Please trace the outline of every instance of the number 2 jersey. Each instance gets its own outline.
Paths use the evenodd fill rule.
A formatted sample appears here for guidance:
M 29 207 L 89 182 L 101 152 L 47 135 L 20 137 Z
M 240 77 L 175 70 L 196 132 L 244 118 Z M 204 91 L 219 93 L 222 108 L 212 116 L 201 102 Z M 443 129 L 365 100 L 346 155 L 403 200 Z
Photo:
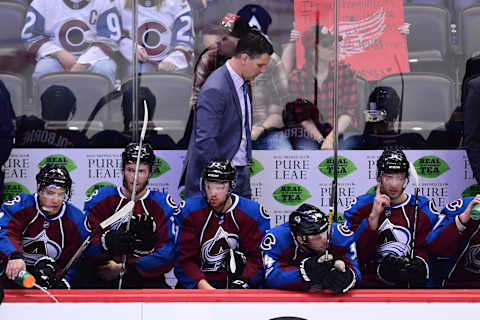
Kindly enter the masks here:
M 102 60 L 113 56 L 114 51 L 118 49 L 118 42 L 121 37 L 121 21 L 117 10 L 110 1 L 100 0 L 82 1 L 77 5 L 70 1 L 34 0 L 28 9 L 22 34 L 22 40 L 30 52 L 36 56 L 38 60 L 62 49 L 79 56 L 78 63 L 89 63 L 93 65 L 96 61 Z M 79 6 L 76 10 L 71 6 Z
M 302 278 L 299 271 L 299 267 L 302 260 L 312 255 L 301 247 L 296 240 L 290 229 L 288 222 L 271 229 L 262 241 L 261 247 L 265 273 L 265 287 L 279 289 L 284 289 L 302 291 L 307 291 L 311 288 Z M 343 261 L 348 269 L 350 269 L 354 276 L 352 281 L 345 291 L 353 287 L 360 282 L 361 276 L 357 261 L 356 246 L 355 242 L 356 236 L 359 232 L 355 234 L 343 225 L 335 223 L 333 223 L 329 251 L 335 258 Z
M 387 209 L 380 215 L 377 231 L 372 231 L 368 226 L 367 218 L 371 212 L 376 194 L 371 193 L 357 197 L 344 213 L 345 223 L 354 232 L 360 227 L 364 228 L 357 241 L 358 258 L 362 275 L 362 282 L 360 287 L 364 288 L 383 287 L 390 287 L 377 274 L 378 265 L 387 254 L 410 257 L 410 252 L 412 248 L 412 239 L 415 210 L 415 196 L 408 194 L 406 200 Z M 418 217 L 415 235 L 415 256 L 419 257 L 425 263 L 428 274 L 430 270 L 428 264 L 430 256 L 427 249 L 426 238 L 438 220 L 439 215 L 432 202 L 424 196 L 418 196 Z
M 153 0 L 151 6 L 146 6 L 139 2 L 138 9 L 138 36 L 137 41 L 147 52 L 150 62 L 159 62 L 167 58 L 180 69 L 187 67 L 191 60 L 192 56 L 194 43 L 193 32 L 193 23 L 191 9 L 187 1 L 183 0 L 165 0 L 159 9 Z M 120 42 L 120 49 L 125 58 L 130 61 L 132 60 L 132 48 L 131 31 L 133 28 L 132 15 L 133 17 L 132 9 L 125 9 L 125 0 L 116 0 L 115 4 L 121 15 L 124 36 Z
M 40 257 L 48 256 L 56 261 L 59 275 L 74 254 L 89 234 L 85 224 L 85 216 L 83 212 L 68 202 L 64 202 L 59 212 L 53 216 L 49 216 L 40 211 L 37 195 L 19 194 L 14 199 L 3 204 L 0 213 L 0 275 L 4 274 L 8 259 L 13 255 L 21 254 L 29 270 Z M 70 283 L 76 272 L 71 270 L 65 277 Z
M 172 216 L 174 210 L 176 206 L 170 195 L 156 191 L 148 190 L 141 198 L 136 200 L 133 210 L 133 215 L 150 215 L 154 220 L 156 224 L 157 239 L 152 253 L 139 254 L 132 252 L 127 255 L 127 261 L 125 279 L 125 288 L 136 288 L 155 287 L 163 284 L 164 274 L 172 269 L 174 261 L 174 242 Z M 122 192 L 121 187 L 107 186 L 93 192 L 90 198 L 86 200 L 84 210 L 87 215 L 88 227 L 92 230 L 102 222 L 123 207 L 129 201 Z M 101 247 L 98 236 L 91 244 L 95 249 L 91 251 L 97 253 L 96 264 L 100 265 L 108 260 L 113 260 L 120 264 L 122 260 L 122 256 L 112 257 L 107 255 Z M 109 228 L 114 229 L 125 228 L 128 217 L 128 213 L 124 218 L 113 224 Z M 116 280 L 114 285 L 118 287 L 118 280 Z
M 270 228 L 270 219 L 261 205 L 254 201 L 232 194 L 233 205 L 222 215 L 218 215 L 211 209 L 202 195 L 189 198 L 179 206 L 180 210 L 175 219 L 179 227 L 177 239 L 177 258 L 175 266 L 175 274 L 184 288 L 195 288 L 200 280 L 205 279 L 211 284 L 218 284 L 222 286 L 227 283 L 227 274 L 225 266 L 226 255 L 230 249 L 242 251 L 245 255 L 246 261 L 241 276 L 249 279 L 253 286 L 259 285 L 263 279 L 263 271 L 261 254 L 259 248 L 266 231 Z
M 431 254 L 440 258 L 437 262 L 441 268 L 441 286 L 452 288 L 480 288 L 480 220 L 470 220 L 465 226 L 459 221 L 458 216 L 465 211 L 474 197 L 465 197 L 449 203 L 442 211 L 445 217 L 437 224 L 428 237 L 427 240 Z

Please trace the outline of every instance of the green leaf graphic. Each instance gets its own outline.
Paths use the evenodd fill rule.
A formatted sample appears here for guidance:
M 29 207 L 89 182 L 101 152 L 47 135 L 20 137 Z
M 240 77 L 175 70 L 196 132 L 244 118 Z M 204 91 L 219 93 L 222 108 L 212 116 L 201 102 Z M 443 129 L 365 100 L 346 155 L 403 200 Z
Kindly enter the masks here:
M 311 197 L 310 193 L 307 189 L 300 185 L 294 183 L 290 183 L 281 186 L 274 191 L 273 194 L 274 199 L 278 201 L 279 203 L 293 206 L 302 203 Z
M 262 164 L 257 160 L 253 158 L 252 157 L 252 162 L 249 163 L 248 166 L 250 174 L 250 176 L 253 176 L 260 172 L 264 170 L 264 168 Z
M 156 156 L 154 166 L 154 171 L 152 175 L 152 178 L 156 178 L 162 175 L 170 170 L 171 168 L 168 163 L 161 158 Z
M 377 185 L 372 186 L 371 189 L 370 187 L 366 193 L 368 194 L 369 193 L 376 193 L 376 191 Z
M 103 182 L 99 182 L 93 185 L 89 188 L 88 189 L 85 194 L 86 194 L 87 197 L 90 197 L 94 191 L 106 186 L 114 186 L 116 185 L 110 182 L 104 181 Z
M 462 197 L 463 197 L 475 196 L 480 193 L 480 186 L 479 184 L 475 184 L 466 188 L 462 193 Z
M 414 162 L 414 166 L 417 171 L 418 175 L 427 178 L 434 178 L 438 177 L 450 169 L 447 163 L 442 159 L 436 156 L 432 155 L 428 155 L 418 159 Z
M 4 185 L 3 202 L 8 201 L 14 198 L 19 194 L 21 193 L 25 193 L 29 194 L 30 192 L 25 186 L 17 182 L 6 182 Z
M 49 163 L 52 164 L 61 165 L 65 166 L 68 172 L 71 172 L 77 168 L 76 164 L 69 158 L 64 155 L 60 154 L 53 154 L 55 155 L 50 155 L 42 160 L 37 167 L 42 168 L 45 164 Z
M 354 172 L 357 168 L 354 163 L 350 160 L 342 156 L 338 156 L 338 178 L 342 178 Z M 318 169 L 325 175 L 329 177 L 333 178 L 334 174 L 334 157 L 329 157 L 323 161 L 318 165 Z

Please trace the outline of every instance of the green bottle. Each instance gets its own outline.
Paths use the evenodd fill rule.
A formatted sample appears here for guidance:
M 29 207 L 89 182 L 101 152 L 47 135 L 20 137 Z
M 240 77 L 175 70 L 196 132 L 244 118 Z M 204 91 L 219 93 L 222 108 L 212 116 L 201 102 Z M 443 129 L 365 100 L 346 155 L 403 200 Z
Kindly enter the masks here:
M 470 213 L 471 219 L 474 220 L 480 220 L 480 204 L 475 204 L 472 209 Z
M 36 281 L 33 275 L 27 271 L 25 270 L 20 270 L 15 279 L 13 280 L 16 282 L 20 285 L 26 288 L 32 288 Z

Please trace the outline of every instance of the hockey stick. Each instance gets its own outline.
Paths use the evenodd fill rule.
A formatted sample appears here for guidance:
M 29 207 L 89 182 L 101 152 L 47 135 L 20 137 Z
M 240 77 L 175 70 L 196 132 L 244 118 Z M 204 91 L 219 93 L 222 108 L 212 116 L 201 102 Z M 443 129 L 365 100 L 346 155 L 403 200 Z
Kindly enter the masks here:
M 85 250 L 91 242 L 93 238 L 104 230 L 111 225 L 124 217 L 133 209 L 134 203 L 132 200 L 123 207 L 111 216 L 99 224 L 90 234 L 84 241 L 80 247 L 79 247 L 75 253 L 70 259 L 65 267 L 57 281 L 59 281 L 67 274 L 70 269 L 76 262 L 80 256 Z
M 332 188 L 330 200 L 329 205 L 328 228 L 327 226 L 327 238 L 325 254 L 325 261 L 328 261 L 329 250 L 329 246 L 331 238 L 331 231 L 333 220 L 335 208 L 334 204 L 336 197 L 336 182 L 335 178 L 332 182 Z
M 411 247 L 410 258 L 412 260 L 413 260 L 415 256 L 414 254 L 416 238 L 416 231 L 418 220 L 418 200 L 419 184 L 419 180 L 417 172 L 413 164 L 410 161 L 409 166 L 410 164 L 410 169 L 414 178 L 415 182 L 415 196 L 414 217 Z
M 143 142 L 146 132 L 148 120 L 148 109 L 146 101 L 144 99 L 144 116 L 143 125 L 140 137 L 139 144 L 139 148 L 137 156 L 136 163 L 134 179 L 133 188 L 131 197 L 131 201 L 134 203 L 135 201 L 137 184 L 138 180 L 138 175 L 141 156 Z M 125 271 L 126 263 L 126 259 L 127 255 L 125 253 L 122 258 L 122 263 L 119 280 L 119 289 L 123 288 L 122 287 L 123 278 Z M 133 206 L 129 214 L 127 222 L 126 231 L 128 232 L 130 228 L 130 224 L 133 213 Z

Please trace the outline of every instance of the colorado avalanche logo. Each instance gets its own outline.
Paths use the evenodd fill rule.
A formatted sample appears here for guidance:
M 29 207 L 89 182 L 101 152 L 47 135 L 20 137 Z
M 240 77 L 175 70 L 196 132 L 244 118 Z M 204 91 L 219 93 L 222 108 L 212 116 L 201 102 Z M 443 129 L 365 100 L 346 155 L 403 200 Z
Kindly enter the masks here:
M 411 235 L 408 229 L 397 225 L 392 224 L 389 219 L 386 219 L 378 229 L 379 235 L 379 239 L 380 243 L 378 244 L 376 253 L 379 261 L 388 254 L 392 254 L 396 256 L 408 256 L 411 249 L 410 247 Z
M 75 54 L 82 53 L 89 46 L 90 42 L 88 35 L 90 31 L 90 27 L 84 22 L 79 20 L 69 20 L 63 24 L 60 28 L 58 32 L 58 39 L 61 45 L 68 51 Z
M 138 38 L 140 43 L 146 50 L 149 56 L 155 60 L 160 60 L 159 58 L 163 57 L 168 51 L 170 45 L 171 33 L 170 29 L 160 22 L 156 21 L 150 21 L 142 24 L 138 29 Z
M 468 250 L 466 254 L 466 256 L 465 269 L 471 272 L 476 274 L 480 274 L 480 245 L 472 245 Z
M 214 237 L 205 242 L 201 248 L 202 264 L 201 271 L 206 272 L 216 271 L 224 265 L 225 257 L 229 249 L 237 249 L 239 245 L 239 239 L 237 234 L 231 234 L 227 232 L 221 227 L 219 227 Z
M 33 265 L 40 257 L 44 256 L 48 256 L 57 261 L 60 256 L 62 251 L 61 246 L 49 238 L 45 229 L 36 236 L 37 237 L 31 238 L 24 238 L 22 241 L 22 245 L 24 253 L 24 260 L 27 265 Z

